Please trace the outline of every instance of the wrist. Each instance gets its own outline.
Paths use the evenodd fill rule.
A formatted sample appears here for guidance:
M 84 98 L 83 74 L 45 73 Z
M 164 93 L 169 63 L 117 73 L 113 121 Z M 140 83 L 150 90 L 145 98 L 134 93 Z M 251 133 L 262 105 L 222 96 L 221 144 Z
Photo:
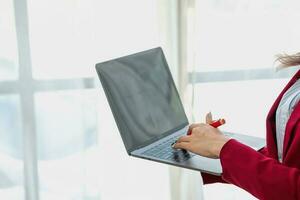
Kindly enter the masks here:
M 230 138 L 224 137 L 223 138 L 217 141 L 216 142 L 214 146 L 212 154 L 213 154 L 213 157 L 218 158 L 220 157 L 220 153 L 223 147 L 229 140 L 229 139 Z

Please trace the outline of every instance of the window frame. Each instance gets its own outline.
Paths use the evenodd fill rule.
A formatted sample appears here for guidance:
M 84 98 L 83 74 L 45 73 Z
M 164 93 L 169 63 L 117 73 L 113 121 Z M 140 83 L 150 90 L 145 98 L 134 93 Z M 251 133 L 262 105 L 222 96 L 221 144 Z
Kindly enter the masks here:
M 276 72 L 275 69 L 269 68 L 261 68 L 263 69 L 259 69 L 237 70 L 216 71 L 206 72 L 188 72 L 188 76 L 189 84 L 205 83 L 214 82 L 235 81 L 251 80 L 272 79 L 282 79 L 289 78 L 294 75 L 298 68 L 292 68 L 283 70 Z

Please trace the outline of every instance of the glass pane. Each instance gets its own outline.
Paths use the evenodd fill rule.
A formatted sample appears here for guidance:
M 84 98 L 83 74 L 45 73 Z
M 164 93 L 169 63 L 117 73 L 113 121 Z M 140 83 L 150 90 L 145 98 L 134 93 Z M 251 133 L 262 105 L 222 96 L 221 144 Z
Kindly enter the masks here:
M 38 142 L 38 155 L 39 159 L 38 163 L 40 190 L 41 200 L 59 199 L 93 200 L 99 200 L 97 170 L 93 162 L 98 160 L 97 151 L 97 144 L 96 123 L 97 119 L 96 106 L 96 100 L 94 91 L 87 90 L 85 91 L 63 91 L 38 93 L 35 95 Z
M 300 21 L 300 1 L 289 0 L 285 1 L 270 0 L 260 1 L 247 0 L 217 1 L 210 1 L 202 0 L 197 2 L 196 33 L 196 62 L 195 66 L 197 71 L 206 71 L 242 69 L 259 68 L 269 68 L 274 66 L 275 55 L 282 53 L 292 53 L 300 51 L 300 27 L 295 25 Z
M 156 0 L 144 1 L 135 0 L 129 1 L 121 1 L 113 0 L 109 1 L 103 0 L 67 1 L 54 0 L 50 1 L 46 0 L 28 0 L 30 40 L 32 55 L 33 75 L 35 79 L 65 78 L 95 76 L 95 63 L 143 49 L 152 47 L 157 45 L 156 8 Z
M 98 158 L 99 162 L 97 169 L 100 177 L 101 200 L 170 200 L 170 190 L 169 185 L 170 181 L 169 176 L 169 166 L 164 164 L 157 163 L 131 157 L 127 153 L 117 127 L 103 90 L 99 90 L 99 104 L 98 108 L 99 116 L 99 147 L 100 149 Z
M 195 94 L 193 111 L 195 115 L 196 121 L 204 121 L 205 114 L 211 111 L 215 119 L 216 118 L 225 118 L 227 122 L 221 129 L 233 132 L 261 137 L 265 137 L 265 125 L 267 114 L 273 103 L 281 91 L 288 81 L 288 79 L 275 79 L 273 80 L 240 81 L 196 84 L 195 89 Z M 189 86 L 190 93 L 192 88 L 193 87 Z
M 21 114 L 19 102 L 19 99 L 17 95 L 11 95 L 7 96 L 0 96 L 0 199 L 8 199 L 15 200 L 24 199 L 23 174 L 23 147 L 22 142 L 21 119 Z
M 14 9 L 12 0 L 6 0 L 4 1 L 0 1 L 0 45 L 0 80 L 15 79 L 17 78 L 18 54 L 15 25 Z

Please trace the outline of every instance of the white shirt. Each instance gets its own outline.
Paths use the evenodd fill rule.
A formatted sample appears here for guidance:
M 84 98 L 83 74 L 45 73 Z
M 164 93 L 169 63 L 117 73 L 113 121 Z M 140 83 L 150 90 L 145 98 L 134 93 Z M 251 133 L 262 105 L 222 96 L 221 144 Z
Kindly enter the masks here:
M 286 125 L 290 116 L 300 99 L 300 79 L 298 79 L 285 93 L 282 98 L 277 109 L 276 114 L 276 135 L 277 141 L 278 157 L 280 162 L 282 162 L 283 145 L 285 133 Z

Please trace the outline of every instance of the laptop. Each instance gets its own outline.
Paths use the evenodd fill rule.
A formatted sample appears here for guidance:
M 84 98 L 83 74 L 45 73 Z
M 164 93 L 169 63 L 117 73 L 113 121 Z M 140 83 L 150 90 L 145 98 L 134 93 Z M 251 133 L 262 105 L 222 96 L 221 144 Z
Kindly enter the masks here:
M 180 137 L 187 134 L 189 123 L 171 74 L 162 49 L 160 47 L 119 58 L 96 64 L 96 70 L 104 90 L 118 128 L 127 152 L 131 156 L 150 160 L 176 166 L 199 171 L 215 175 L 222 175 L 222 170 L 220 160 L 203 157 L 181 149 L 177 150 L 172 148 L 170 145 Z M 239 141 L 257 150 L 265 146 L 265 139 L 227 132 L 225 132 L 226 135 Z

